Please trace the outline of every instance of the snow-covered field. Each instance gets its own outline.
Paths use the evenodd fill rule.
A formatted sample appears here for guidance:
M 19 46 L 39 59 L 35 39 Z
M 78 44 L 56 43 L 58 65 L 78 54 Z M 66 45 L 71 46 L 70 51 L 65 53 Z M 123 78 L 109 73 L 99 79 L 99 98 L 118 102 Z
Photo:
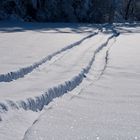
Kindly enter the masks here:
M 0 140 L 72 140 L 80 140 L 84 139 L 97 140 L 133 140 L 140 139 L 140 64 L 140 26 L 136 25 L 122 24 L 114 25 L 99 25 L 77 24 L 63 24 L 57 23 L 53 24 L 21 23 L 16 23 L 0 22 L 0 108 Z

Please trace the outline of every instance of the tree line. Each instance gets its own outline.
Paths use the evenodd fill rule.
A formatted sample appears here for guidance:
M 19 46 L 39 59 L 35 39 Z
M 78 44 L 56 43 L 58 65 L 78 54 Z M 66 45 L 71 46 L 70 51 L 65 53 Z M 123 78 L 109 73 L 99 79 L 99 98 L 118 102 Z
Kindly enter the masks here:
M 111 23 L 113 22 L 136 21 L 140 21 L 140 0 L 1 0 L 0 3 L 0 20 L 9 18 L 14 17 L 22 19 L 26 21 L 30 21 L 49 22 L 82 22 L 99 23 L 103 23 L 107 22 Z

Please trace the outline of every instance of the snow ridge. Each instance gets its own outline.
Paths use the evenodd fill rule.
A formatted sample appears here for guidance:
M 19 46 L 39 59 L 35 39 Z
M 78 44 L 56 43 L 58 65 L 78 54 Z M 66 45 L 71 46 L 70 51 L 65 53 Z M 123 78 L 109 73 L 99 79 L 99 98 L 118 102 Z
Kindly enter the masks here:
M 89 35 L 74 43 L 67 46 L 67 47 L 60 49 L 62 50 L 57 51 L 52 54 L 51 54 L 44 58 L 42 60 L 35 63 L 31 65 L 20 69 L 16 71 L 9 72 L 5 74 L 0 74 L 0 82 L 10 82 L 14 80 L 16 80 L 20 78 L 22 78 L 26 75 L 30 73 L 35 69 L 37 68 L 41 65 L 47 62 L 48 61 L 49 61 L 55 56 L 72 48 L 75 47 L 80 44 L 84 41 L 98 34 L 98 32 L 96 32 L 94 33 Z
M 54 98 L 59 97 L 70 91 L 71 91 L 75 88 L 80 85 L 84 78 L 86 78 L 86 74 L 88 74 L 89 70 L 90 70 L 93 63 L 97 54 L 98 53 L 105 47 L 106 47 L 109 42 L 112 38 L 116 37 L 120 34 L 114 34 L 110 36 L 105 43 L 104 43 L 95 50 L 94 54 L 86 67 L 84 68 L 76 75 L 71 79 L 69 81 L 65 81 L 65 82 L 57 86 L 50 88 L 43 94 L 39 96 L 31 98 L 29 98 L 24 101 L 22 101 L 24 100 L 15 102 L 11 101 L 6 101 L 6 105 L 5 103 L 0 103 L 0 112 L 5 112 L 9 110 L 8 108 L 12 108 L 16 109 L 23 108 L 24 110 L 41 111 L 45 105 L 49 104 Z

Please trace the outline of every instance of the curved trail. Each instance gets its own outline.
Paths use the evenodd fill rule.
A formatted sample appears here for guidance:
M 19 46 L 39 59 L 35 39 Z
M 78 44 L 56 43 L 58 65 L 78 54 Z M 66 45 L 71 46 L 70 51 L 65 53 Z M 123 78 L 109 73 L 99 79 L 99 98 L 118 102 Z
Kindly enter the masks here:
M 92 56 L 92 60 L 90 62 L 90 66 L 88 66 L 88 68 L 84 74 L 83 72 L 83 78 L 80 83 L 80 86 L 77 88 L 81 88 L 80 89 L 79 93 L 74 94 L 71 98 L 72 100 L 75 97 L 80 96 L 77 94 L 79 94 L 89 86 L 92 84 L 102 76 L 107 66 L 108 61 L 108 57 L 109 53 L 108 55 L 110 49 L 115 42 L 115 41 L 114 39 L 113 43 L 108 46 L 107 46 L 109 42 L 114 36 L 114 35 L 110 37 L 109 37 L 105 43 L 103 44 L 98 48 L 96 50 L 93 57 Z M 32 127 L 34 127 L 34 125 L 38 124 L 40 119 L 41 119 L 41 117 L 46 113 L 45 111 L 33 122 L 32 126 L 29 127 L 25 133 L 23 140 L 26 140 L 30 134 Z M 92 81 L 88 82 L 88 76 L 93 78 Z M 72 91 L 73 92 L 77 86 L 73 88 Z M 101 62 L 100 63 L 98 62 L 101 58 Z M 93 68 L 97 65 L 98 68 Z M 97 71 L 99 72 L 95 72 L 95 70 Z M 85 79 L 83 82 L 84 77 Z M 102 57 L 102 58 L 99 57 L 103 56 Z M 77 89 L 76 92 L 78 91 Z M 100 54 L 101 52 L 101 56 Z M 89 73 L 90 71 L 90 75 Z M 91 75 L 92 73 L 92 77 Z M 100 56 L 97 56 L 98 55 Z M 93 64 L 94 63 L 96 64 Z M 93 80 L 94 79 L 96 80 Z
M 63 76 L 64 78 L 65 79 L 71 79 L 71 76 L 69 76 L 69 72 L 70 74 L 70 75 L 74 76 L 73 72 L 68 71 L 71 70 L 69 69 L 78 71 L 74 74 L 76 74 L 79 70 L 80 72 L 83 64 L 83 67 L 88 61 L 89 58 L 86 56 L 90 55 L 92 49 L 94 50 L 93 46 L 91 45 L 98 43 L 98 41 L 101 41 L 100 37 L 95 38 L 94 40 L 94 36 L 91 40 L 91 41 L 88 40 L 84 42 L 78 47 L 68 50 L 70 51 L 63 52 L 60 54 L 54 57 L 47 63 L 46 63 L 39 67 L 41 68 L 35 70 L 35 71 L 23 78 L 17 81 L 15 81 L 8 83 L 1 83 L 0 86 L 1 93 L 3 93 L 4 100 L 7 100 L 6 103 L 1 102 L 0 104 L 1 110 L 3 110 L 8 111 L 8 107 L 4 104 L 9 104 L 7 105 L 13 108 L 19 108 L 18 106 L 24 106 L 25 109 L 27 104 L 21 101 L 19 104 L 19 100 L 23 99 L 25 95 L 25 99 L 28 101 L 26 102 L 32 102 L 28 104 L 34 104 L 34 100 L 33 103 L 32 100 L 32 98 L 36 98 L 34 99 L 41 100 L 39 99 L 38 99 L 37 95 L 40 95 L 42 92 L 43 91 L 47 89 L 50 91 L 50 87 L 51 88 L 55 87 L 51 85 L 55 85 L 57 86 L 62 83 L 68 80 L 60 79 L 61 78 L 63 77 L 58 73 L 63 73 L 63 71 L 66 71 L 67 76 Z M 39 92 L 36 94 L 34 93 L 34 89 L 38 88 L 38 85 L 41 85 L 41 82 L 43 86 L 39 88 Z M 79 61 L 80 59 L 84 61 L 79 63 L 81 66 L 77 66 L 77 64 Z M 52 81 L 52 84 L 44 84 L 46 83 L 50 82 L 48 81 Z M 15 102 L 14 100 L 18 100 L 18 104 L 17 106 Z M 51 100 L 50 97 L 47 97 L 50 99 L 46 99 L 46 103 L 47 102 L 49 102 L 47 100 Z M 70 60 L 68 60 L 72 55 L 74 57 Z M 75 58 L 75 54 L 75 53 L 79 52 L 79 54 L 76 54 L 77 55 Z M 60 82 L 59 83 L 56 81 L 58 78 Z M 32 97 L 28 99 L 27 100 L 27 96 L 30 97 Z M 33 110 L 37 110 L 36 106 L 35 109 L 31 109 Z M 34 78 L 34 80 L 30 80 L 30 79 Z M 11 100 L 9 100 L 13 98 L 13 101 Z M 66 58 L 68 61 L 65 61 Z M 32 86 L 30 88 L 29 84 L 30 85 Z M 20 98 L 18 99 L 17 98 L 18 96 Z M 58 65 L 62 65 L 62 67 L 60 66 Z M 73 66 L 72 69 L 71 68 L 71 66 Z M 14 97 L 15 95 L 16 97 L 15 99 Z M 34 105 L 30 105 L 28 106 L 32 106 Z

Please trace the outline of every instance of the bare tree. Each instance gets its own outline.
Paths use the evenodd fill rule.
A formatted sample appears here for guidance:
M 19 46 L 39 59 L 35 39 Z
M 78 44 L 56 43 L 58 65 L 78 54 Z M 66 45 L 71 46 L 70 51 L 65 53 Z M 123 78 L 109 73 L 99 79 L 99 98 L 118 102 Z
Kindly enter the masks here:
M 135 4 L 135 0 L 126 0 L 125 5 L 125 14 L 124 19 L 126 20 L 130 19 L 128 18 L 131 17 L 132 14 L 134 17 L 134 11 L 135 7 L 134 9 Z

